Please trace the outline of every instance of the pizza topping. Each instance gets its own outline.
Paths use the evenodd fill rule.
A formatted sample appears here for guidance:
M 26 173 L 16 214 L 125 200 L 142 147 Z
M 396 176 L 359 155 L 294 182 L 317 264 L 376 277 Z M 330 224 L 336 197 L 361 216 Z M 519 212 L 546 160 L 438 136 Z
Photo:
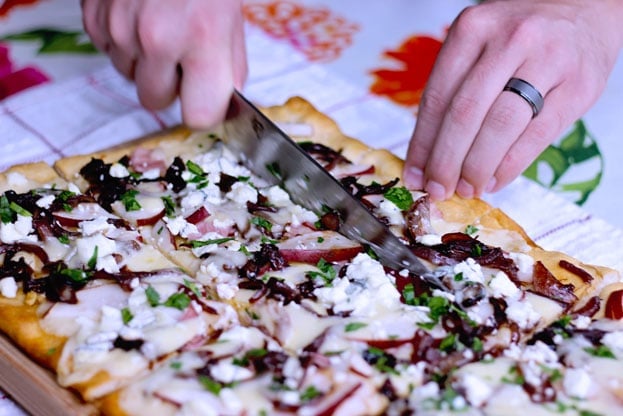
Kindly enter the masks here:
M 534 272 L 533 290 L 537 293 L 557 301 L 567 306 L 571 305 L 577 301 L 577 298 L 574 293 L 574 285 L 570 284 L 563 284 L 547 269 L 541 261 L 535 263 Z
M 182 175 L 185 170 L 185 166 L 183 160 L 179 157 L 175 157 L 171 165 L 167 169 L 163 178 L 171 187 L 174 192 L 179 192 L 183 190 L 187 185 Z
M 428 244 L 420 239 L 427 235 L 435 235 L 430 222 L 430 203 L 427 195 L 423 195 L 415 200 L 415 201 L 407 211 L 404 219 L 406 227 L 406 235 L 412 243 L 418 241 L 426 245 L 434 245 L 432 244 Z M 440 244 L 442 241 L 437 241 L 433 244 Z
M 17 295 L 18 287 L 15 279 L 11 276 L 0 279 L 0 294 L 7 298 L 15 298 Z
M 584 283 L 588 283 L 592 282 L 593 276 L 583 269 L 570 262 L 562 259 L 559 263 L 559 266 L 568 271 L 578 276 Z
M 612 291 L 608 297 L 605 308 L 605 317 L 612 319 L 619 319 L 623 318 L 623 289 Z
M 415 243 L 413 250 L 415 254 L 432 262 L 438 265 L 451 265 L 459 263 L 470 258 L 482 266 L 495 268 L 504 271 L 511 280 L 516 280 L 518 268 L 512 259 L 506 257 L 501 249 L 485 245 L 476 239 L 464 233 L 452 233 L 446 234 L 442 237 L 442 244 L 431 246 L 426 246 L 420 243 Z
M 582 306 L 574 310 L 573 313 L 578 316 L 578 318 L 582 317 L 589 318 L 595 316 L 601 308 L 601 298 L 598 296 L 592 296 L 586 300 Z M 606 317 L 610 317 L 612 319 L 619 319 L 617 318 L 613 318 L 610 316 L 608 316 L 608 312 L 606 310 Z
M 316 264 L 322 259 L 328 262 L 338 262 L 350 260 L 363 250 L 362 245 L 335 232 L 329 231 L 319 231 L 317 232 L 311 232 L 290 238 L 277 244 L 280 253 L 286 262 L 301 262 L 311 264 Z

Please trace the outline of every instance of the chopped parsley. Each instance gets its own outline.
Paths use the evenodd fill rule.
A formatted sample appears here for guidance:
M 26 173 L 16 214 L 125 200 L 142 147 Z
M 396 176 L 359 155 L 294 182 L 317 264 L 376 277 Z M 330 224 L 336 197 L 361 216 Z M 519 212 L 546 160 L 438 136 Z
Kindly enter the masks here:
M 221 238 L 206 240 L 195 240 L 190 242 L 190 246 L 193 248 L 197 248 L 209 245 L 214 244 L 218 245 L 226 242 L 234 240 L 234 238 L 232 237 L 223 237 L 225 238 Z
M 76 195 L 74 192 L 67 190 L 63 190 L 58 194 L 57 198 L 64 202 L 68 201 L 69 199 L 70 198 Z
M 323 394 L 312 385 L 309 385 L 300 395 L 300 400 L 303 402 L 307 402 L 312 400 L 322 395 Z
M 222 389 L 222 385 L 220 383 L 205 375 L 200 375 L 199 374 L 198 379 L 201 385 L 208 391 L 218 396 L 220 393 Z
M 606 346 L 605 345 L 601 345 L 597 347 L 590 347 L 584 348 L 584 351 L 596 357 L 615 359 L 616 359 L 616 357 L 612 351 Z
M 319 271 L 311 271 L 307 272 L 307 276 L 313 279 L 319 278 L 323 280 L 326 286 L 330 286 L 335 278 L 337 274 L 335 269 L 331 263 L 327 262 L 321 258 L 316 265 Z
M 121 314 L 124 325 L 127 325 L 134 317 L 134 316 L 130 310 L 130 309 L 126 307 L 122 309 L 121 310 Z
M 472 340 L 472 344 L 471 347 L 473 351 L 478 352 L 482 352 L 484 347 L 482 340 L 479 339 L 479 338 L 475 338 Z
M 263 357 L 268 354 L 268 350 L 261 348 L 256 349 L 252 349 L 246 352 L 242 358 L 234 358 L 232 361 L 233 364 L 242 367 L 247 367 L 249 364 L 249 358 L 259 358 Z
M 365 323 L 359 322 L 350 322 L 352 323 L 348 323 L 345 327 L 345 332 L 353 332 L 365 327 L 369 324 Z
M 272 223 L 266 219 L 261 217 L 253 217 L 250 222 L 252 224 L 264 229 L 266 231 L 270 232 L 272 228 Z
M 87 271 L 80 269 L 75 269 L 65 268 L 60 271 L 60 274 L 67 277 L 74 282 L 79 283 L 84 283 L 89 279 L 90 275 Z
M 207 186 L 209 182 L 207 179 L 206 174 L 200 166 L 189 160 L 186 162 L 186 166 L 189 172 L 194 175 L 194 176 L 189 179 L 188 182 L 197 184 L 196 187 L 197 189 L 201 189 Z
M 16 203 L 14 202 L 10 202 L 9 206 L 12 211 L 13 211 L 17 214 L 28 217 L 32 216 L 32 213 L 22 207 Z
M 98 256 L 98 246 L 96 245 L 93 252 L 92 256 L 90 258 L 87 263 L 87 267 L 91 270 L 93 270 L 96 268 Z
M 408 305 L 417 306 L 414 285 L 411 283 L 407 283 L 404 287 L 402 291 L 402 296 L 404 300 L 404 303 Z
M 127 211 L 139 211 L 142 207 L 136 199 L 136 195 L 138 194 L 138 190 L 132 190 L 132 189 L 127 191 L 121 195 L 121 201 L 124 205 Z
M 465 229 L 465 234 L 467 234 L 471 236 L 476 235 L 474 234 L 478 233 L 479 229 L 473 225 L 469 224 L 471 225 L 467 225 Z
M 161 198 L 164 204 L 165 208 L 165 215 L 168 217 L 172 217 L 175 213 L 175 204 L 171 197 L 169 196 L 161 196 Z
M 452 333 L 443 338 L 439 346 L 440 350 L 445 352 L 458 351 L 462 350 L 465 346 L 461 343 L 456 334 Z
M 182 363 L 178 361 L 175 361 L 170 364 L 170 368 L 174 369 L 175 370 L 180 370 L 182 367 Z
M 520 372 L 517 366 L 514 366 L 509 369 L 509 373 L 508 376 L 505 376 L 500 380 L 504 383 L 509 384 L 522 385 L 526 382 L 523 376 Z
M 158 292 L 150 285 L 145 290 L 145 294 L 147 298 L 149 304 L 153 307 L 159 305 L 160 301 L 160 296 Z
M 396 363 L 396 358 L 379 348 L 373 347 L 369 347 L 364 353 L 364 358 L 368 363 L 372 365 L 378 370 L 384 373 L 393 374 L 397 375 L 399 373 L 394 367 Z
M 191 302 L 190 298 L 187 294 L 183 293 L 174 293 L 165 301 L 163 305 L 166 306 L 175 308 L 179 310 L 183 310 L 187 308 Z
M 388 190 L 384 193 L 384 197 L 388 200 L 395 204 L 401 211 L 406 211 L 412 206 L 414 202 L 413 197 L 411 193 L 407 188 L 403 187 L 393 187 Z
M 197 176 L 204 176 L 206 175 L 202 168 L 197 164 L 194 162 L 190 160 L 186 161 L 186 166 L 189 172 Z
M 196 297 L 201 298 L 201 293 L 196 283 L 187 279 L 184 279 L 184 286 L 190 290 Z
M 5 194 L 0 197 L 0 220 L 5 224 L 14 222 L 16 220 L 16 216 L 13 210 L 11 210 L 9 201 Z
M 10 203 L 6 195 L 2 195 L 0 198 L 0 221 L 6 224 L 15 222 L 17 218 L 17 214 L 28 217 L 33 215 L 29 211 L 25 209 L 18 204 L 12 201 Z

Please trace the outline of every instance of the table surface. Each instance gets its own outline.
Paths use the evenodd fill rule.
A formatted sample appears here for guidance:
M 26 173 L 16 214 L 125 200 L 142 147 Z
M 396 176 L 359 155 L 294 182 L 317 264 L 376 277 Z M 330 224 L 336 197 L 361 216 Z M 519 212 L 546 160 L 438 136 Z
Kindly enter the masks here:
M 260 105 L 279 104 L 291 96 L 301 95 L 338 122 L 344 132 L 374 147 L 387 148 L 403 157 L 415 122 L 421 91 L 448 26 L 460 11 L 475 2 L 460 0 L 394 0 L 385 2 L 354 0 L 266 0 L 245 2 L 246 33 L 250 71 L 245 93 Z M 96 52 L 83 32 L 78 2 L 74 0 L 17 0 L 0 3 L 0 142 L 5 150 L 0 155 L 0 171 L 13 164 L 39 160 L 51 161 L 65 155 L 94 151 L 180 122 L 179 105 L 157 113 L 143 110 L 138 103 L 133 86 L 116 73 L 105 56 Z M 623 154 L 623 59 L 619 58 L 604 93 L 592 109 L 544 153 L 536 166 L 499 193 L 485 197 L 489 202 L 503 209 L 525 228 L 535 241 L 546 248 L 564 251 L 585 261 L 623 270 L 623 198 L 620 193 L 623 176 L 623 164 L 617 161 Z M 0 394 L 0 414 L 21 414 L 13 402 Z

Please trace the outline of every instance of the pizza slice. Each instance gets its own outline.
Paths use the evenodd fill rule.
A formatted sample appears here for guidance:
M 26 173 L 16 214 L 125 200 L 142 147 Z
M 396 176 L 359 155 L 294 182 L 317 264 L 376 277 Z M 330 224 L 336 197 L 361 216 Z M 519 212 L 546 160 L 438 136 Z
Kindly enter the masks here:
M 202 287 L 153 247 L 145 244 L 138 230 L 125 220 L 104 209 L 91 197 L 81 193 L 75 185 L 60 179 L 49 166 L 37 164 L 17 167 L 0 176 L 0 324 L 0 329 L 35 360 L 56 372 L 60 384 L 78 391 L 85 400 L 92 400 L 129 383 L 141 373 L 147 371 L 165 357 L 202 340 L 237 322 L 235 312 L 227 305 L 206 299 Z

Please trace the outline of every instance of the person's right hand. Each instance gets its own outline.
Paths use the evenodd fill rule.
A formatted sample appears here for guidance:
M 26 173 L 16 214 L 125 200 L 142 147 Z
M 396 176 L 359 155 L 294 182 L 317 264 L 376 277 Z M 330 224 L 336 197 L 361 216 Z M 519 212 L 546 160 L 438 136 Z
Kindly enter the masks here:
M 623 0 L 490 0 L 465 9 L 454 22 L 435 64 L 422 98 L 417 122 L 407 154 L 404 175 L 406 185 L 413 189 L 424 189 L 436 200 L 446 199 L 455 193 L 466 198 L 497 191 L 517 177 L 552 141 L 558 137 L 592 105 L 603 90 L 623 42 Z M 530 105 L 521 96 L 503 89 L 510 78 L 520 78 L 532 84 L 544 96 L 544 108 L 535 118 Z
M 135 81 L 141 104 L 151 110 L 161 109 L 171 104 L 178 95 L 181 102 L 183 121 L 191 128 L 207 128 L 221 120 L 224 115 L 233 89 L 242 87 L 247 71 L 241 0 L 82 0 L 84 27 L 96 47 L 108 54 L 117 70 L 129 79 Z

